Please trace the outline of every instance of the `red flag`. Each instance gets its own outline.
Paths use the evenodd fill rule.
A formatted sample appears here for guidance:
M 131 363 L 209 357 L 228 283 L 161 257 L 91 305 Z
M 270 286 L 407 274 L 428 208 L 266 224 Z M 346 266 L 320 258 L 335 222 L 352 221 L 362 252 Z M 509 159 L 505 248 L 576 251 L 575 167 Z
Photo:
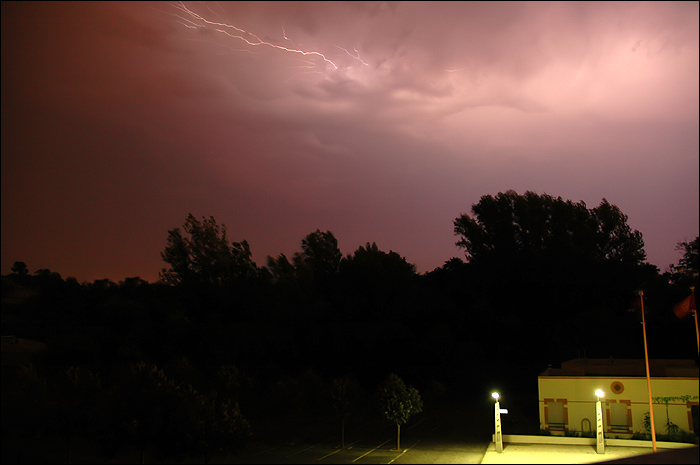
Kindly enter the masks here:
M 692 294 L 674 306 L 674 313 L 680 320 L 690 315 L 697 310 L 694 293 L 690 293 Z

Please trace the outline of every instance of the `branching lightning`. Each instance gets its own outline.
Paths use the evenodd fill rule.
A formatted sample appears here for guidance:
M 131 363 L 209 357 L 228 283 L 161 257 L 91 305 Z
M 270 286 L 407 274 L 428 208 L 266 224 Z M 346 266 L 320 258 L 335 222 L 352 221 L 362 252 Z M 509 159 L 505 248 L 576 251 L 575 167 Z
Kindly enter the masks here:
M 178 18 L 177 22 L 191 29 L 210 29 L 216 32 L 241 41 L 250 46 L 265 46 L 285 52 L 299 54 L 306 57 L 315 56 L 327 63 L 337 70 L 338 66 L 321 52 L 315 51 L 303 50 L 299 48 L 292 48 L 265 41 L 255 34 L 223 21 L 221 17 L 210 9 L 221 21 L 214 21 L 207 19 L 190 9 L 182 2 L 170 4 L 179 11 L 179 14 L 172 14 Z M 358 53 L 355 57 L 345 50 L 347 54 L 360 61 Z M 283 35 L 285 40 L 289 40 L 283 28 Z M 305 63 L 310 63 L 307 59 Z
M 368 66 L 369 66 L 369 64 L 365 62 L 359 57 L 359 53 L 356 47 L 355 49 L 354 47 L 355 55 L 353 55 L 346 49 L 342 47 L 336 45 L 336 47 L 346 52 L 348 55 L 356 60 L 360 61 L 363 65 Z

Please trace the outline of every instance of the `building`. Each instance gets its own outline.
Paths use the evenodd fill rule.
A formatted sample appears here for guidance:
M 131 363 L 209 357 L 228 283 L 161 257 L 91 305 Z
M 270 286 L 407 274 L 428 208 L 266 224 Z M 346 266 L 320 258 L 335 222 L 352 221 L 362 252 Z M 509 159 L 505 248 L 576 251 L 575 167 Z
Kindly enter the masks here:
M 3 371 L 3 376 L 7 370 L 30 366 L 32 362 L 37 362 L 46 351 L 49 345 L 36 341 L 19 338 L 15 336 L 1 336 L 1 364 Z
M 575 359 L 562 363 L 560 368 L 548 368 L 538 376 L 539 396 L 540 428 L 549 431 L 555 435 L 564 435 L 568 432 L 595 433 L 596 410 L 595 405 L 597 398 L 594 391 L 601 389 L 606 394 L 602 400 L 604 427 L 606 437 L 630 438 L 636 433 L 645 433 L 645 417 L 649 410 L 649 400 L 645 361 L 634 359 L 611 359 Z M 667 423 L 670 422 L 682 430 L 697 435 L 700 431 L 698 424 L 698 366 L 694 360 L 650 360 L 651 393 L 653 401 L 654 422 L 657 435 L 667 434 Z

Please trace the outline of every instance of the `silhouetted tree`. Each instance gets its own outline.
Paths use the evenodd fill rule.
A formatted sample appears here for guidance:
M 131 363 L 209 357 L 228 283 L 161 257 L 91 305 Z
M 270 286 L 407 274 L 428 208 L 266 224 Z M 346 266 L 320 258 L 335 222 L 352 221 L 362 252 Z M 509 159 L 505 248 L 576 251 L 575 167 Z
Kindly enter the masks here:
M 274 281 L 277 282 L 288 282 L 295 279 L 295 267 L 284 254 L 280 254 L 278 258 L 267 256 L 267 266 Z
M 680 287 L 687 288 L 691 286 L 697 287 L 700 269 L 700 235 L 693 240 L 685 242 L 686 241 L 679 242 L 675 249 L 683 253 L 677 264 L 671 264 L 669 267 L 669 272 L 668 276 L 669 280 Z
M 392 304 L 402 301 L 405 296 L 410 295 L 411 288 L 415 285 L 416 267 L 394 251 L 387 252 L 381 251 L 375 243 L 367 243 L 364 247 L 360 246 L 352 255 L 347 255 L 340 265 L 345 297 L 349 299 L 359 299 L 367 310 L 376 314 L 388 314 Z
M 73 439 L 77 436 L 94 439 L 101 442 L 109 440 L 109 423 L 114 420 L 114 414 L 108 392 L 105 388 L 99 374 L 78 366 L 71 366 L 56 377 L 50 389 L 53 398 L 52 409 L 53 426 L 57 432 L 65 436 L 68 444 L 68 464 L 72 461 L 74 443 Z
M 16 261 L 11 268 L 12 272 L 20 276 L 25 276 L 29 274 L 29 272 L 25 263 L 21 261 Z
M 412 347 L 409 342 L 414 342 L 414 330 L 412 326 L 416 321 L 422 308 L 419 304 L 415 267 L 394 251 L 386 252 L 380 250 L 376 243 L 360 246 L 352 255 L 348 255 L 341 261 L 339 277 L 339 309 L 334 315 L 336 336 L 332 339 L 346 342 L 338 344 L 341 359 L 366 367 L 368 358 L 379 364 L 399 362 Z
M 295 255 L 295 263 L 299 266 L 305 266 L 310 268 L 313 274 L 317 279 L 321 279 L 337 273 L 342 256 L 338 246 L 337 240 L 331 231 L 322 232 L 318 230 L 309 234 L 302 240 L 302 253 Z
M 11 367 L 13 366 L 3 367 L 0 402 L 2 407 L 2 415 L 0 415 L 0 428 L 2 436 L 3 457 L 11 457 L 15 463 L 26 463 L 27 457 L 31 451 L 39 446 L 38 442 L 42 440 L 41 431 L 45 425 L 47 418 L 46 380 L 39 374 L 33 366 Z
M 247 421 L 242 415 L 236 401 L 228 398 L 220 398 L 215 391 L 205 394 L 201 393 L 191 385 L 178 383 L 155 365 L 138 362 L 131 365 L 130 369 L 124 376 L 117 388 L 122 423 L 132 435 L 142 452 L 142 461 L 146 444 L 156 444 L 165 455 L 176 455 L 188 452 L 203 453 L 207 464 L 214 452 L 225 450 L 235 451 L 249 435 L 250 429 Z
M 589 210 L 583 202 L 564 201 L 561 197 L 554 198 L 546 194 L 540 195 L 530 191 L 521 196 L 510 190 L 494 197 L 490 195 L 483 196 L 478 203 L 472 206 L 473 217 L 464 213 L 454 220 L 454 232 L 462 237 L 456 244 L 464 248 L 469 261 L 478 261 L 493 257 L 522 256 L 530 257 L 545 253 L 564 254 L 568 258 L 574 255 L 590 257 L 597 261 L 606 260 L 637 264 L 641 264 L 646 257 L 641 232 L 632 230 L 627 223 L 627 218 L 618 207 L 603 199 L 598 207 Z
M 237 402 L 227 398 L 221 399 L 214 393 L 204 395 L 190 388 L 184 391 L 192 400 L 194 417 L 192 421 L 194 428 L 193 442 L 194 450 L 202 452 L 204 456 L 204 461 L 207 465 L 215 453 L 228 452 L 234 452 L 242 446 L 251 433 L 248 421 L 243 417 Z
M 160 280 L 173 285 L 203 284 L 216 287 L 224 287 L 237 278 L 256 276 L 257 268 L 252 259 L 252 255 L 247 241 L 230 243 L 226 235 L 227 231 L 225 225 L 218 226 L 214 217 L 204 218 L 200 221 L 190 213 L 183 226 L 186 236 L 181 233 L 179 228 L 168 231 L 168 236 L 166 248 L 161 254 L 162 259 L 171 267 L 161 269 Z
M 682 251 L 683 255 L 679 262 L 678 267 L 683 267 L 686 271 L 692 275 L 697 276 L 700 270 L 700 235 L 693 240 L 688 242 L 680 242 L 675 249 Z
M 334 408 L 341 422 L 341 449 L 345 449 L 345 426 L 346 420 L 351 413 L 356 409 L 361 397 L 361 389 L 356 379 L 349 376 L 337 377 L 332 379 L 329 384 L 329 389 Z
M 170 268 L 163 268 L 160 274 L 160 282 L 172 286 L 174 291 L 179 294 L 179 307 L 198 324 L 193 344 L 198 347 L 198 356 L 207 360 L 227 352 L 225 348 L 228 339 L 224 331 L 224 325 L 236 319 L 245 318 L 256 306 L 255 292 L 258 288 L 259 270 L 253 260 L 249 245 L 246 241 L 232 243 L 228 241 L 226 226 L 218 224 L 213 217 L 198 219 L 189 214 L 183 226 L 184 234 L 177 228 L 168 232 L 167 244 L 161 256 Z
M 645 256 L 641 232 L 629 228 L 627 216 L 604 198 L 598 207 L 588 209 L 584 202 L 574 202 L 528 191 L 522 196 L 511 190 L 504 193 L 483 196 L 472 208 L 472 215 L 462 214 L 454 220 L 454 232 L 460 238 L 456 244 L 464 249 L 468 267 L 461 274 L 470 280 L 463 283 L 465 290 L 472 289 L 468 306 L 485 314 L 479 318 L 486 324 L 479 336 L 484 341 L 498 337 L 503 343 L 504 350 L 511 344 L 510 356 L 525 359 L 547 358 L 547 362 L 559 362 L 551 357 L 569 357 L 579 349 L 597 349 L 610 344 L 597 340 L 602 334 L 595 323 L 605 317 L 609 328 L 620 333 L 621 316 L 626 310 L 630 293 L 658 274 L 656 268 L 643 263 Z

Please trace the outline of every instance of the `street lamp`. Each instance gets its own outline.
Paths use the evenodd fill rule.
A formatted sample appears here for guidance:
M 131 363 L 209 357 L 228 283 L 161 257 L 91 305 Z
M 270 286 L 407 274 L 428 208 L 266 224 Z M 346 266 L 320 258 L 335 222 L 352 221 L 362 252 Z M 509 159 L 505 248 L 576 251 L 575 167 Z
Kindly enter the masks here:
M 605 454 L 604 431 L 603 418 L 602 414 L 601 399 L 606 394 L 600 388 L 594 392 L 597 397 L 596 406 L 596 452 L 599 454 Z
M 503 413 L 508 414 L 507 410 L 500 408 L 499 400 L 500 396 L 498 392 L 493 392 L 492 397 L 495 401 L 494 414 L 495 412 L 495 431 L 494 440 L 496 448 L 496 451 L 500 453 L 503 452 L 503 445 L 501 424 L 501 420 L 500 416 L 502 412 Z

